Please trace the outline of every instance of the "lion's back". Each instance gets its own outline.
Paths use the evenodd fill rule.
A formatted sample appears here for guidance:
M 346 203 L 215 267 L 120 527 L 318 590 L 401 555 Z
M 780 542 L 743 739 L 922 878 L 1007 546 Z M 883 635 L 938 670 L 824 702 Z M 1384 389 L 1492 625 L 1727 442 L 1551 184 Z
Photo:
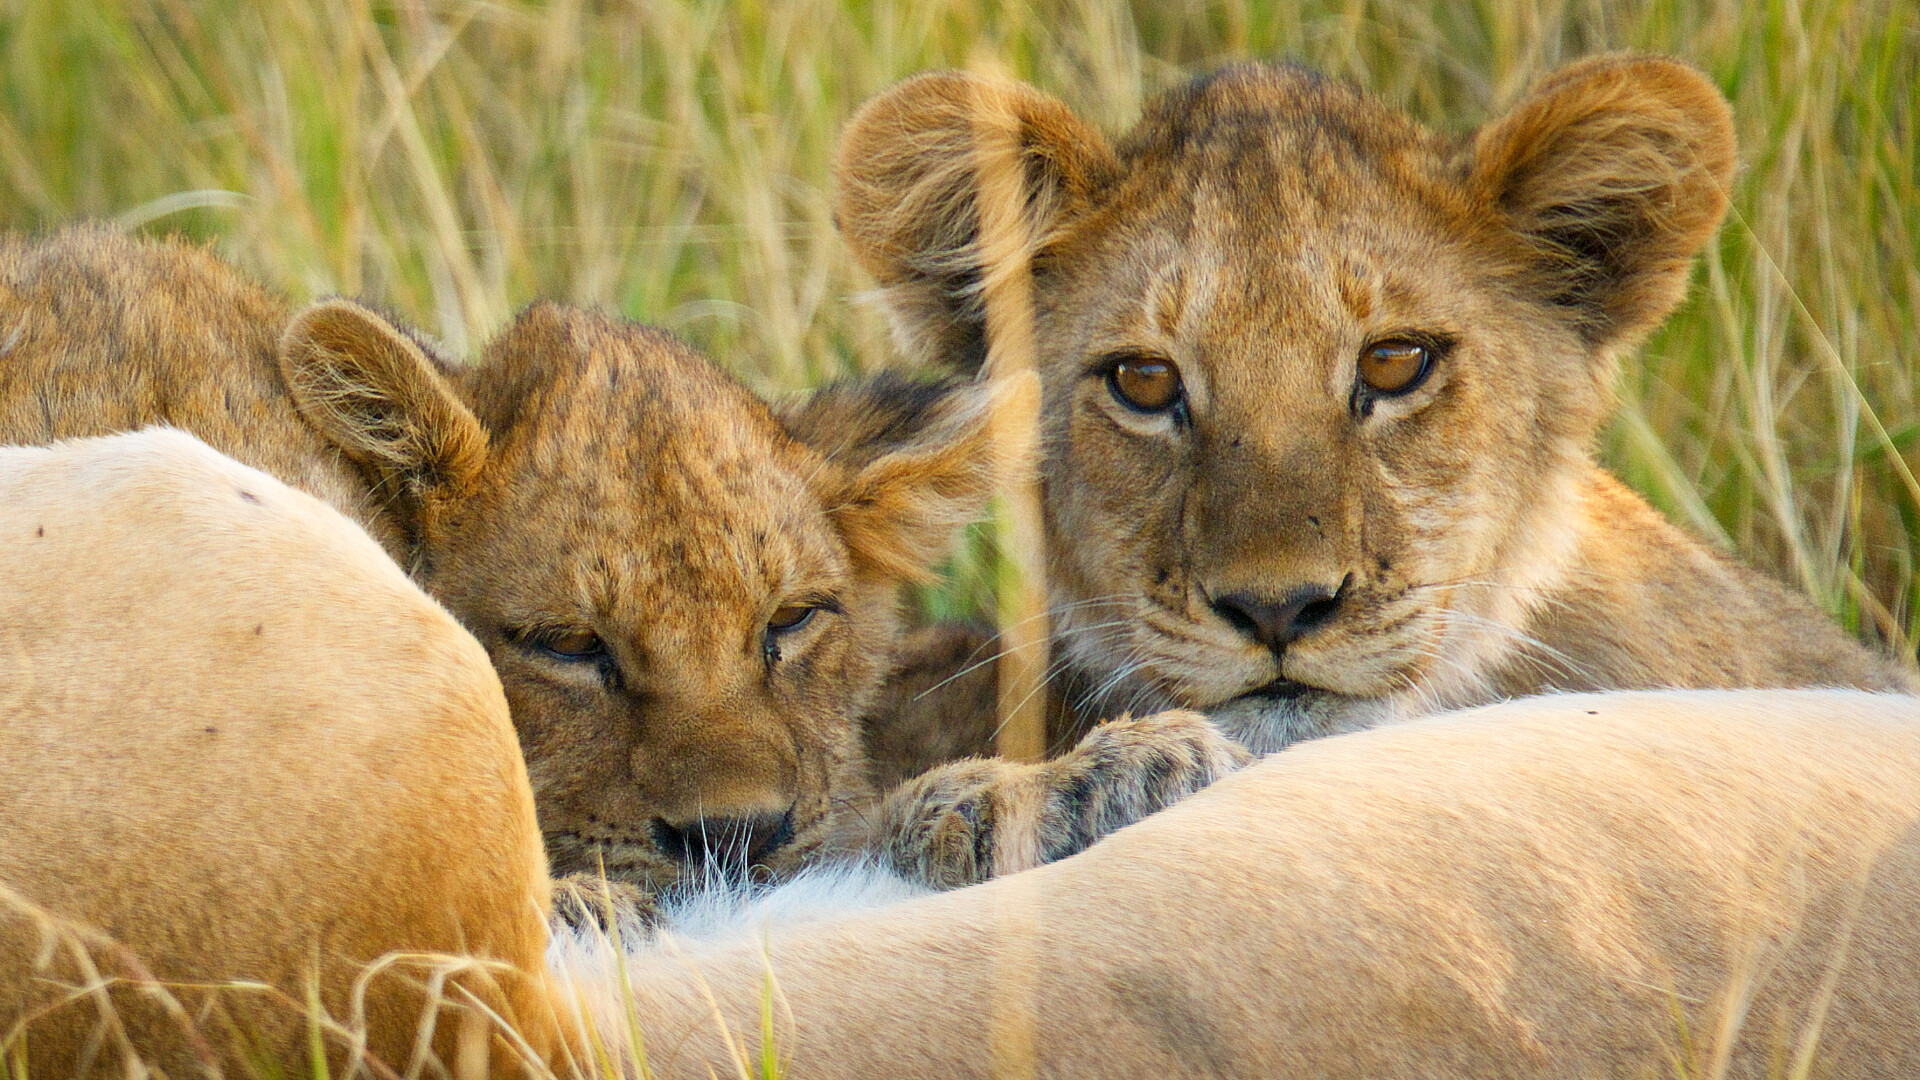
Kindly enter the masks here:
M 190 989 L 238 978 L 265 981 L 296 997 L 317 969 L 324 1007 L 345 1018 L 362 964 L 389 953 L 471 953 L 505 961 L 532 976 L 541 970 L 547 873 L 530 790 L 502 691 L 482 647 L 358 528 L 327 507 L 174 431 L 156 430 L 36 448 L 0 448 L 0 726 L 9 734 L 0 758 L 0 1008 L 0 1027 L 42 1012 L 30 1031 L 37 1066 L 63 1074 L 81 1059 L 98 1013 L 92 1000 L 54 1008 L 59 982 L 87 978 L 82 950 L 106 976 L 170 981 L 191 1012 L 215 1002 L 263 1045 L 289 1054 L 305 1034 L 258 1000 Z M 365 1007 L 377 1054 L 404 1057 L 423 1005 L 406 974 L 373 979 Z M 154 1065 L 192 1062 L 177 1022 L 132 989 L 110 996 L 120 1022 Z M 200 1028 L 215 1046 L 229 1046 L 224 1018 Z M 513 1007 L 538 981 L 504 980 Z M 439 858 L 447 848 L 479 853 L 469 860 Z
M 0 444 L 36 445 L 165 425 L 190 431 L 212 447 L 320 498 L 364 524 L 376 524 L 361 475 L 300 416 L 279 371 L 278 340 L 290 317 L 287 301 L 250 280 L 202 246 L 134 239 L 100 226 L 81 226 L 43 238 L 0 238 Z

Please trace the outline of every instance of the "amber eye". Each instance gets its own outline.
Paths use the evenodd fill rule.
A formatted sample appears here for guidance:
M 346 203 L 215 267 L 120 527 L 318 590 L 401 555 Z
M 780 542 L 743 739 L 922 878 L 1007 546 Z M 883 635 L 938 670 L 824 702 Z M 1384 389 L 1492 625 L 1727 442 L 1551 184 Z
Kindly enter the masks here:
M 1150 357 L 1132 357 L 1119 360 L 1109 370 L 1107 380 L 1110 391 L 1121 403 L 1137 411 L 1152 413 L 1164 412 L 1178 405 L 1182 399 L 1182 384 L 1178 371 L 1170 362 Z
M 799 629 L 811 620 L 818 608 L 810 605 L 788 605 L 776 610 L 768 622 L 768 629 L 777 633 Z
M 1366 386 L 1379 394 L 1392 395 L 1409 392 L 1422 382 L 1431 365 L 1431 351 L 1427 345 L 1409 341 L 1390 341 L 1371 346 L 1362 353 L 1358 365 L 1359 377 Z
M 596 660 L 606 655 L 607 650 L 603 641 L 593 631 L 585 629 L 574 629 L 553 632 L 536 638 L 533 643 L 540 649 L 558 658 L 571 661 Z

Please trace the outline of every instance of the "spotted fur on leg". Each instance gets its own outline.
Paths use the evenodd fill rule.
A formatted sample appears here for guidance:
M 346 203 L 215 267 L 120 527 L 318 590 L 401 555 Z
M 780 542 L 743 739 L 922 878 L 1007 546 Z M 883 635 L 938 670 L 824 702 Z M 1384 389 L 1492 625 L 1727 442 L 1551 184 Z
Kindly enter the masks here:
M 906 878 L 941 888 L 958 887 L 1061 859 L 1085 849 L 1102 837 L 1167 806 L 1252 761 L 1251 755 L 1197 713 L 1175 710 L 1140 718 L 1123 717 L 1098 726 L 1065 756 L 1035 765 L 995 759 L 965 759 L 932 770 L 890 792 L 882 807 L 876 841 L 880 857 Z

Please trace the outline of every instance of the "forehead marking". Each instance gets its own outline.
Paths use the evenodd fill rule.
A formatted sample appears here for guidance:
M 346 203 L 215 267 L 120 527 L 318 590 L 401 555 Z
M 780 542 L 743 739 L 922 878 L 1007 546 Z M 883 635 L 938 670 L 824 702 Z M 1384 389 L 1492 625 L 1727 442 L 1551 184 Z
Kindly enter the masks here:
M 1177 340 L 1186 308 L 1187 276 L 1180 261 L 1177 259 L 1155 267 L 1142 298 L 1148 323 L 1162 338 Z
M 1371 275 L 1355 262 L 1348 260 L 1338 278 L 1340 297 L 1349 312 L 1356 321 L 1364 323 L 1370 319 L 1375 309 L 1377 287 Z
M 1175 265 L 1168 272 L 1179 281 L 1178 289 L 1181 302 L 1173 336 L 1177 339 L 1192 340 L 1199 336 L 1217 301 L 1222 284 L 1222 259 L 1227 246 L 1229 205 L 1205 185 L 1195 192 L 1192 208 L 1193 227 Z

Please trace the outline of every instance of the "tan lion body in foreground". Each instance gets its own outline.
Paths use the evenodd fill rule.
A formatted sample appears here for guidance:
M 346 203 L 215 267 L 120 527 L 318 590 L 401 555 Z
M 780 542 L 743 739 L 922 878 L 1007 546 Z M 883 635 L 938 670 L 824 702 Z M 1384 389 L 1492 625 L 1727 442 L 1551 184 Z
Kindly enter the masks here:
M 273 1055 L 289 1058 L 304 1036 L 306 976 L 317 964 L 330 1013 L 350 1016 L 349 985 L 365 964 L 395 949 L 500 958 L 530 971 L 546 942 L 549 880 L 530 787 L 499 683 L 481 646 L 405 576 L 372 539 L 317 501 L 214 453 L 178 432 L 153 432 L 40 449 L 0 448 L 0 725 L 8 748 L 0 772 L 0 1027 L 93 981 L 70 953 L 70 937 L 38 915 L 88 926 L 136 951 L 144 972 L 111 951 L 93 949 L 100 979 L 263 980 L 287 998 L 238 991 L 224 999 Z M 372 983 L 365 1018 L 374 1046 L 403 1069 L 420 1005 L 405 984 L 423 972 L 406 963 Z M 69 1076 L 98 1012 L 83 1001 L 26 1032 L 33 1077 Z M 122 988 L 113 1001 L 141 1047 L 178 1078 L 196 1057 L 153 1001 Z M 489 1002 L 511 1007 L 536 1047 L 553 1049 L 542 989 L 508 973 Z M 231 1070 L 236 1036 L 217 1015 L 201 1022 L 204 1038 Z M 179 1005 L 198 1018 L 211 995 L 181 987 Z M 107 1031 L 101 1073 L 116 1072 L 116 1038 Z
M 779 1050 L 794 1077 L 1039 1076 L 1550 1077 L 1706 1075 L 1765 1077 L 1811 1054 L 1817 1076 L 1920 1075 L 1920 701 L 1841 691 L 1627 694 L 1538 699 L 1310 743 L 1244 771 L 1073 858 L 974 888 L 749 932 L 736 940 L 671 942 L 629 956 L 630 998 L 587 961 L 546 974 L 545 856 L 504 700 L 479 645 L 336 514 L 175 434 L 157 433 L 43 449 L 0 449 L 0 714 L 0 879 L 17 903 L 108 930 L 145 964 L 94 948 L 103 975 L 202 983 L 246 976 L 279 986 L 293 1009 L 258 990 L 175 989 L 209 1049 L 237 1074 L 223 1015 L 238 1017 L 289 1072 L 301 1070 L 303 974 L 319 961 L 323 1005 L 347 1016 L 354 968 L 387 952 L 466 951 L 495 960 L 491 983 L 469 970 L 451 997 L 509 1011 L 536 1056 L 555 1055 L 576 1000 L 603 1020 L 632 1005 L 655 1077 L 702 1076 L 727 1055 L 716 1013 L 753 1058 L 770 962 Z M 51 1003 L 80 974 L 46 921 L 12 913 L 0 920 L 0 1026 Z M 176 1077 L 194 1074 L 194 1045 L 133 985 L 112 992 L 126 1040 Z M 39 1016 L 27 1029 L 34 1076 L 67 1076 L 98 1015 L 84 999 Z M 370 1052 L 404 1072 L 419 996 L 390 974 L 372 980 Z M 448 1008 L 432 1051 L 475 1064 L 484 1044 L 505 1070 L 521 1044 Z M 120 1033 L 107 1032 L 94 1071 L 119 1075 Z M 299 634 L 255 634 L 263 609 Z
M 1124 710 L 1199 708 L 1257 750 L 1399 718 L 1549 690 L 1827 685 L 1910 690 L 1912 672 L 1849 639 L 1802 597 L 1686 535 L 1594 462 L 1594 442 L 1611 409 L 1617 366 L 1683 297 L 1690 261 L 1722 221 L 1736 158 L 1730 114 L 1718 90 L 1696 71 L 1672 60 L 1612 56 L 1581 61 L 1542 79 L 1511 109 L 1465 137 L 1437 134 L 1351 87 L 1294 67 L 1233 65 L 1150 99 L 1139 122 L 1113 145 L 1060 102 L 1028 86 L 951 73 L 918 76 L 877 97 L 850 121 L 837 155 L 837 219 L 855 256 L 874 276 L 905 350 L 920 361 L 977 371 L 986 350 L 976 164 L 980 132 L 1008 126 L 1022 158 L 1042 418 L 1050 580 L 1064 704 L 1056 739 Z M 914 656 L 872 736 L 908 773 L 944 756 L 983 749 L 993 720 L 991 642 L 956 643 L 948 630 Z M 938 722 L 894 714 L 944 708 Z

